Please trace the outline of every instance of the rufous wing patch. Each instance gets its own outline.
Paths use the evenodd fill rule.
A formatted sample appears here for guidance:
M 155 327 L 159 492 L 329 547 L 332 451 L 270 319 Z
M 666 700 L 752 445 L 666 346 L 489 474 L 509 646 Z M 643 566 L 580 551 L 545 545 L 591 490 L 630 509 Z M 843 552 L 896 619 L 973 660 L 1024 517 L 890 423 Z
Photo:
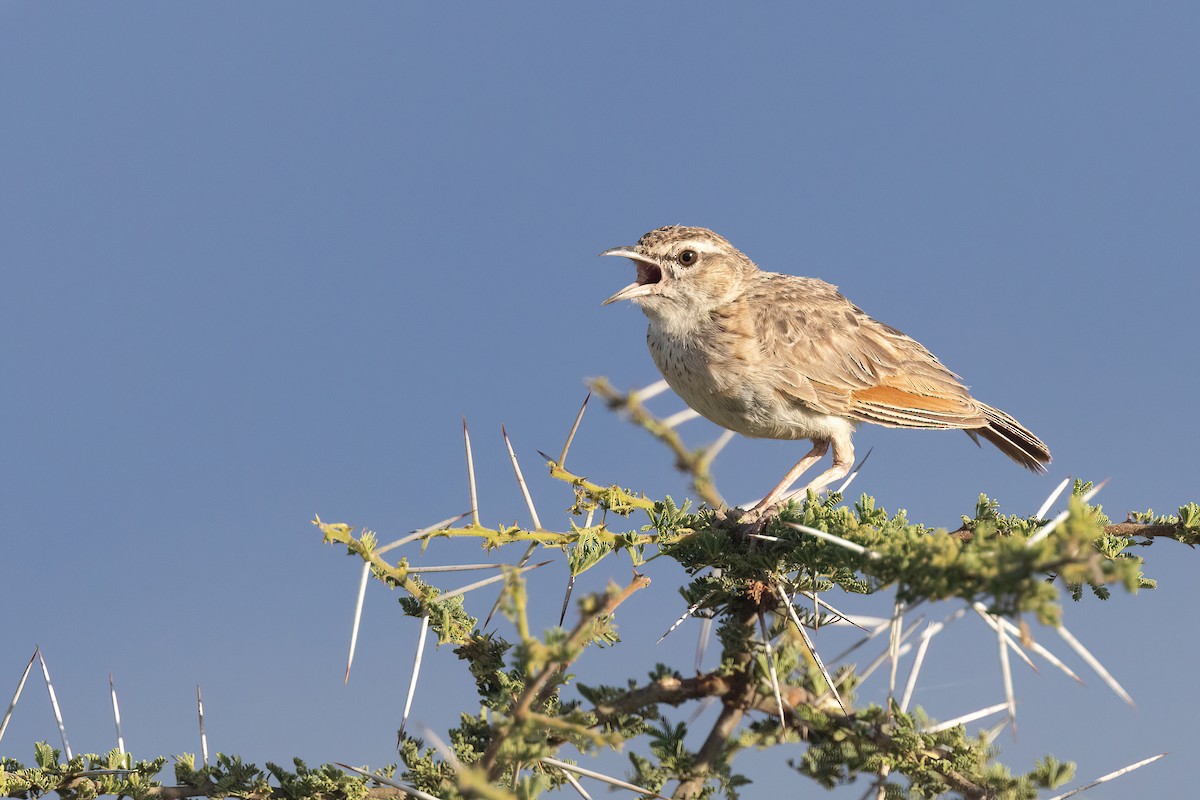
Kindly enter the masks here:
M 852 391 L 851 398 L 853 403 L 866 403 L 890 406 L 900 409 L 907 409 L 946 413 L 964 413 L 962 399 L 924 395 L 910 392 L 891 386 L 879 385 L 873 387 Z

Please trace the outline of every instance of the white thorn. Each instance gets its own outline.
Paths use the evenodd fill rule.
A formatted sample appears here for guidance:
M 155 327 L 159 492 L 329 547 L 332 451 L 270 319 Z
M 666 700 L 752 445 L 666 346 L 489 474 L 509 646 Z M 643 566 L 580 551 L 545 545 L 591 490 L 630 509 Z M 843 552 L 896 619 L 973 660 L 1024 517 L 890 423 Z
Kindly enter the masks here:
M 47 687 L 53 711 L 59 730 L 65 754 L 68 761 L 72 759 L 73 755 L 68 741 L 61 712 L 50 677 L 44 655 L 39 648 L 36 652 L 41 663 L 45 683 Z
M 668 390 L 669 386 L 665 380 L 660 380 L 639 390 L 636 390 L 630 393 L 629 397 L 639 402 L 652 398 Z
M 197 684 L 197 703 L 199 730 L 200 734 L 202 755 L 202 762 L 206 767 L 209 763 L 209 755 L 207 738 L 204 725 L 204 711 L 202 697 L 201 687 Z
M 450 591 L 442 594 L 433 600 L 433 602 L 441 602 L 497 582 L 504 580 L 507 575 L 501 574 Z M 549 563 L 549 561 L 545 561 L 531 566 L 515 569 L 516 574 L 521 574 Z
M 703 452 L 702 457 L 703 462 L 707 464 L 711 464 L 717 456 L 732 439 L 735 435 L 733 431 L 726 429 L 721 434 L 718 439 Z
M 920 636 L 920 641 L 900 705 L 900 711 L 906 712 L 914 690 L 928 647 L 933 636 L 942 630 L 944 626 L 942 622 L 930 622 Z
M 125 748 L 123 739 L 120 715 L 118 701 L 111 672 L 109 676 L 110 694 L 114 717 L 117 740 L 118 751 L 121 755 L 125 755 Z
M 662 424 L 668 428 L 674 428 L 686 422 L 700 417 L 700 414 L 691 408 L 684 409 L 663 419 Z
M 1034 516 L 1038 519 L 1044 519 L 1046 514 L 1070 483 L 1072 479 L 1069 475 L 1061 482 L 1047 498 Z
M 581 775 L 605 782 L 611 785 L 654 797 L 663 797 L 652 791 L 612 777 L 549 757 L 543 757 L 539 759 L 544 763 Z
M 971 607 L 992 630 L 1005 637 L 1007 643 L 1028 666 L 1036 672 L 1040 672 L 1018 643 L 1013 638 L 1009 636 L 1003 624 L 1004 620 L 998 616 L 990 614 L 981 602 L 974 602 Z
M 1061 623 L 1056 629 L 1060 635 L 1066 642 L 1121 699 L 1131 706 L 1135 705 L 1131 696 L 1108 671 L 1094 655 L 1067 630 Z
M 503 425 L 502 426 L 502 433 L 518 483 L 530 513 L 534 526 L 535 531 L 542 530 L 542 525 L 539 518 L 513 448 Z
M 846 490 L 852 482 L 858 475 L 873 451 L 872 447 L 858 463 L 850 474 L 846 478 L 842 484 L 837 490 L 838 494 L 844 495 Z
M 22 692 L 35 660 L 38 658 L 40 648 L 36 648 L 28 663 L 24 671 L 16 689 L 3 719 L 0 723 L 0 740 L 2 740 L 16 705 Z
M 1116 778 L 1156 761 L 1167 755 L 1166 752 L 1159 754 L 1105 775 L 1089 784 L 1056 796 L 1049 800 L 1062 800 L 1098 785 Z
M 371 562 L 364 562 L 356 601 L 347 663 L 344 678 L 344 684 L 347 684 L 355 654 L 357 641 L 360 629 L 361 619 L 364 603 L 365 593 L 370 575 Z
M 866 555 L 871 558 L 878 558 L 881 556 L 877 552 L 869 550 L 858 544 L 837 536 L 803 525 L 795 523 L 787 523 L 788 526 L 805 533 L 828 542 L 835 544 L 856 553 Z
M 564 467 L 567 454 L 570 446 L 576 434 L 587 407 L 591 394 L 590 390 L 584 400 L 570 430 L 561 452 L 558 464 L 560 468 Z
M 465 417 L 463 417 L 463 432 L 467 465 L 469 482 L 469 495 L 473 525 L 480 526 L 480 519 L 477 498 L 476 483 L 472 451 L 469 434 Z
M 421 621 L 421 625 L 415 657 L 407 694 L 402 714 L 402 720 L 397 735 L 398 740 L 402 740 L 404 732 L 408 719 L 417 684 L 429 627 L 430 618 L 426 614 Z
M 1052 532 L 1069 516 L 1069 509 L 1055 516 L 1052 520 L 1028 538 L 1025 546 L 1030 547 L 1046 538 Z M 1107 484 L 1108 480 L 1106 479 L 1092 488 L 1081 497 L 1082 502 L 1088 502 Z
M 793 623 L 800 635 L 827 685 L 829 691 L 844 714 L 849 714 L 837 690 L 835 682 L 822 661 L 811 639 L 801 623 L 793 605 L 781 587 L 777 584 L 775 588 L 780 599 L 787 608 Z
M 447 526 L 462 519 L 473 512 L 468 511 L 445 519 L 425 528 L 418 530 L 375 550 L 376 555 L 381 556 L 389 551 L 442 530 Z
M 697 673 L 701 673 L 701 667 L 711 636 L 713 622 L 713 618 L 705 618 L 701 620 L 701 628 L 698 636 L 695 657 L 695 668 Z
M 593 800 L 574 776 L 571 772 L 559 769 L 563 776 L 580 795 L 585 800 Z
M 351 771 L 376 782 L 396 788 L 421 800 L 439 800 L 434 796 L 407 785 L 394 780 L 383 775 L 373 774 L 361 769 L 339 762 L 335 762 L 337 766 L 343 769 Z
M 889 643 L 890 675 L 888 695 L 889 699 L 894 698 L 899 659 L 898 646 L 903 628 L 904 602 L 896 600 L 890 630 Z
M 935 725 L 925 729 L 926 733 L 934 733 L 949 729 L 958 725 L 964 725 L 977 719 L 1005 710 L 1009 707 L 1006 701 L 961 716 Z
M 859 640 L 843 651 L 832 660 L 835 662 L 840 662 L 857 649 L 875 638 L 889 629 L 892 623 L 891 618 L 884 619 L 874 618 L 874 626 L 867 635 Z M 924 620 L 924 614 L 910 627 L 910 633 L 916 629 Z M 909 634 L 905 634 L 903 638 L 907 638 Z M 912 607 L 915 608 L 916 604 Z
M 1028 647 L 1051 664 L 1079 683 L 1083 682 L 1081 678 L 1047 648 L 1036 641 L 1029 641 Z M 1010 621 L 999 616 L 996 621 L 1003 626 L 1010 636 L 1019 638 L 1021 634 L 1020 629 Z M 1017 639 L 1010 638 L 1010 641 L 1017 641 Z M 978 605 L 983 608 L 982 604 Z
M 1007 635 L 1001 626 L 997 625 L 996 630 L 998 641 L 1001 670 L 1006 702 L 1008 706 L 1008 719 L 1012 722 L 1014 735 L 1016 731 L 1016 707 L 1015 694 L 1012 677 Z
M 867 678 L 877 670 L 884 662 L 889 660 L 891 653 L 890 648 L 885 650 L 875 659 L 858 676 L 860 686 L 865 682 Z M 911 651 L 912 647 L 910 644 L 902 644 L 895 653 L 899 657 L 903 657 Z M 907 638 L 915 628 L 913 628 L 902 638 Z M 843 681 L 839 681 L 839 686 L 845 679 L 843 677 Z M 845 677 L 850 677 L 848 672 Z
M 787 725 L 785 712 L 779 685 L 778 676 L 774 661 L 773 652 L 765 620 L 765 615 L 760 611 L 758 615 L 766 655 L 766 659 L 774 697 L 777 707 L 781 731 L 786 730 Z
M 694 614 L 697 609 L 713 595 L 712 591 L 703 597 L 689 608 L 669 627 L 667 631 L 658 638 L 656 644 L 660 643 L 681 624 Z
M 445 760 L 448 763 L 457 771 L 461 770 L 463 765 L 443 740 L 427 725 L 423 724 L 419 724 L 422 734 L 434 747 Z

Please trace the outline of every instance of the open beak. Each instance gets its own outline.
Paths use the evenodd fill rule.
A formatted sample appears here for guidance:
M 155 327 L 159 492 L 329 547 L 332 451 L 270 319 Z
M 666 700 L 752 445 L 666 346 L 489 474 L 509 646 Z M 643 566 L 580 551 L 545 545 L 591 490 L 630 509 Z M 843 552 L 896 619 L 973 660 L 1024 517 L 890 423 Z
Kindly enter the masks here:
M 658 293 L 660 284 L 664 276 L 661 266 L 655 261 L 631 247 L 615 247 L 602 252 L 599 256 L 620 256 L 632 260 L 637 268 L 637 280 L 611 296 L 602 302 L 602 306 L 618 301 L 638 298 Z

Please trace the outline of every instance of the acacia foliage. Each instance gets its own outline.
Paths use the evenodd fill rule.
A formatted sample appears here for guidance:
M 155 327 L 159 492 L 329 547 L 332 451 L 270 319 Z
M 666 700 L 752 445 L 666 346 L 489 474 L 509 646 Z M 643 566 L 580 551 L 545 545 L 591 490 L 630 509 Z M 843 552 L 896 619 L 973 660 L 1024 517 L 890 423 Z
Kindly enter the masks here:
M 512 640 L 482 630 L 461 595 L 445 600 L 438 589 L 411 573 L 408 559 L 387 560 L 373 533 L 315 520 L 326 541 L 367 562 L 375 578 L 403 591 L 402 612 L 430 619 L 430 627 L 469 666 L 478 702 L 465 703 L 459 724 L 445 734 L 446 751 L 405 733 L 399 744 L 400 765 L 381 769 L 380 775 L 437 797 L 533 798 L 567 783 L 568 771 L 549 760 L 622 748 L 629 750 L 629 781 L 656 795 L 736 798 L 749 779 L 736 771 L 736 753 L 747 748 L 787 747 L 796 774 L 827 788 L 858 779 L 876 782 L 888 797 L 1034 798 L 1038 790 L 1069 780 L 1073 767 L 1049 756 L 1021 773 L 996 762 L 986 741 L 959 726 L 937 731 L 921 710 L 856 703 L 858 675 L 852 665 L 823 673 L 798 628 L 820 624 L 819 616 L 791 604 L 795 594 L 891 593 L 907 606 L 938 599 L 982 603 L 995 615 L 1056 625 L 1065 599 L 1107 598 L 1114 586 L 1132 592 L 1155 585 L 1144 573 L 1143 548 L 1164 537 L 1191 545 L 1200 540 L 1200 507 L 1189 503 L 1175 515 L 1136 514 L 1118 524 L 1083 499 L 1091 484 L 1075 483 L 1066 518 L 1050 536 L 1031 538 L 1047 521 L 1001 514 L 997 503 L 983 496 L 957 531 L 930 528 L 879 508 L 866 494 L 848 506 L 835 494 L 823 499 L 811 494 L 760 525 L 740 525 L 732 514 L 665 499 L 652 502 L 627 489 L 591 483 L 551 461 L 550 472 L 574 488 L 577 519 L 561 532 L 470 524 L 433 531 L 426 538 L 474 536 L 490 548 L 521 542 L 564 551 L 574 575 L 624 553 L 639 567 L 652 555 L 677 561 L 692 578 L 680 591 L 694 614 L 714 619 L 722 655 L 717 669 L 687 678 L 685 668 L 660 664 L 646 677 L 608 685 L 576 686 L 570 669 L 595 644 L 620 646 L 612 613 L 648 582 L 644 577 L 580 601 L 578 624 L 536 634 L 525 617 L 530 601 L 518 570 L 507 571 L 501 606 L 516 631 Z M 260 768 L 231 755 L 198 769 L 189 755 L 177 758 L 174 786 L 164 786 L 156 776 L 167 760 L 136 761 L 128 754 L 82 755 L 64 762 L 57 751 L 41 743 L 30 766 L 5 758 L 0 765 L 0 797 L 35 798 L 52 791 L 72 800 L 107 794 L 143 799 L 193 796 L 346 800 L 402 794 L 395 786 L 374 785 L 333 765 Z M 687 748 L 686 706 L 715 697 L 723 709 L 700 748 Z M 863 552 L 805 534 L 795 525 L 816 529 L 860 546 Z
M 592 687 L 573 683 L 571 669 L 595 645 L 620 646 L 613 612 L 650 582 L 645 575 L 578 601 L 578 623 L 535 633 L 525 613 L 531 602 L 520 568 L 505 568 L 500 604 L 514 631 L 509 639 L 480 628 L 473 595 L 445 593 L 413 572 L 414 565 L 370 531 L 314 519 L 325 540 L 365 563 L 374 578 L 401 592 L 402 613 L 423 619 L 469 668 L 476 698 L 462 701 L 459 723 L 430 744 L 406 731 L 399 736 L 400 764 L 383 767 L 369 780 L 334 765 L 259 766 L 220 753 L 213 764 L 197 767 L 189 754 L 175 758 L 175 785 L 163 785 L 157 777 L 167 758 L 137 761 L 128 753 L 85 754 L 63 762 L 57 750 L 39 743 L 33 765 L 0 758 L 0 797 L 35 798 L 53 791 L 70 800 L 88 800 L 101 794 L 170 800 L 194 796 L 342 800 L 403 796 L 529 800 L 574 781 L 569 752 L 578 759 L 621 748 L 629 754 L 628 779 L 644 794 L 682 798 L 735 797 L 751 780 L 736 771 L 736 755 L 749 748 L 774 749 L 802 778 L 827 788 L 858 780 L 869 781 L 877 796 L 923 798 L 942 796 L 1024 800 L 1070 779 L 1074 768 L 1048 755 L 1021 773 L 997 762 L 984 735 L 969 735 L 963 725 L 938 726 L 918 708 L 908 712 L 891 696 L 883 706 L 857 702 L 861 675 L 852 663 L 827 671 L 807 632 L 836 616 L 794 603 L 797 596 L 836 603 L 840 594 L 884 594 L 899 610 L 935 600 L 966 603 L 1032 637 L 1027 618 L 1051 627 L 1060 623 L 1064 599 L 1108 598 L 1114 586 L 1132 593 L 1155 585 L 1143 572 L 1145 547 L 1165 538 L 1191 546 L 1200 542 L 1200 506 L 1190 502 L 1173 515 L 1135 513 L 1116 524 L 1087 499 L 1092 484 L 1076 481 L 1064 513 L 1053 521 L 1001 514 L 999 503 L 981 495 L 975 509 L 954 532 L 912 523 L 903 512 L 890 514 L 865 494 L 849 505 L 835 492 L 824 498 L 811 493 L 763 520 L 743 523 L 737 511 L 723 508 L 709 468 L 716 449 L 690 451 L 671 425 L 647 412 L 635 393 L 619 394 L 601 379 L 591 382 L 594 391 L 669 448 L 701 504 L 651 499 L 624 487 L 593 482 L 564 468 L 565 455 L 547 461 L 550 473 L 574 492 L 565 531 L 484 525 L 476 515 L 465 525 L 444 524 L 419 536 L 421 553 L 438 538 L 472 538 L 490 550 L 524 543 L 527 560 L 535 548 L 564 552 L 572 577 L 623 555 L 649 573 L 648 558 L 675 560 L 691 578 L 679 589 L 690 614 L 712 619 L 721 651 L 718 667 L 698 675 L 679 665 L 659 664 L 645 677 Z M 688 747 L 688 706 L 715 699 L 721 711 L 698 748 Z

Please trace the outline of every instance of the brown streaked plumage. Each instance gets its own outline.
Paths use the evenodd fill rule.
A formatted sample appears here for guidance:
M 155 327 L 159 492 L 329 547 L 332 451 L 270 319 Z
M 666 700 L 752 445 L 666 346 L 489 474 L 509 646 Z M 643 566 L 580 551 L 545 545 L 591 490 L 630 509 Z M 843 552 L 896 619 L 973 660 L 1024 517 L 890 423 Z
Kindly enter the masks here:
M 750 437 L 812 440 L 813 448 L 753 510 L 767 509 L 786 495 L 792 484 L 833 446 L 833 464 L 805 487 L 819 490 L 848 473 L 854 458 L 851 436 L 858 421 L 903 428 L 962 429 L 975 440 L 982 436 L 1023 467 L 1042 473 L 1052 458 L 1046 445 L 1012 417 L 973 398 L 959 378 L 914 339 L 868 316 L 827 283 L 816 279 L 765 272 L 721 236 L 705 228 L 669 226 L 646 233 L 635 246 L 610 249 L 601 254 L 627 257 L 637 265 L 637 280 L 603 302 L 632 299 L 650 319 L 647 340 L 653 359 L 670 386 L 695 410 L 717 424 Z

